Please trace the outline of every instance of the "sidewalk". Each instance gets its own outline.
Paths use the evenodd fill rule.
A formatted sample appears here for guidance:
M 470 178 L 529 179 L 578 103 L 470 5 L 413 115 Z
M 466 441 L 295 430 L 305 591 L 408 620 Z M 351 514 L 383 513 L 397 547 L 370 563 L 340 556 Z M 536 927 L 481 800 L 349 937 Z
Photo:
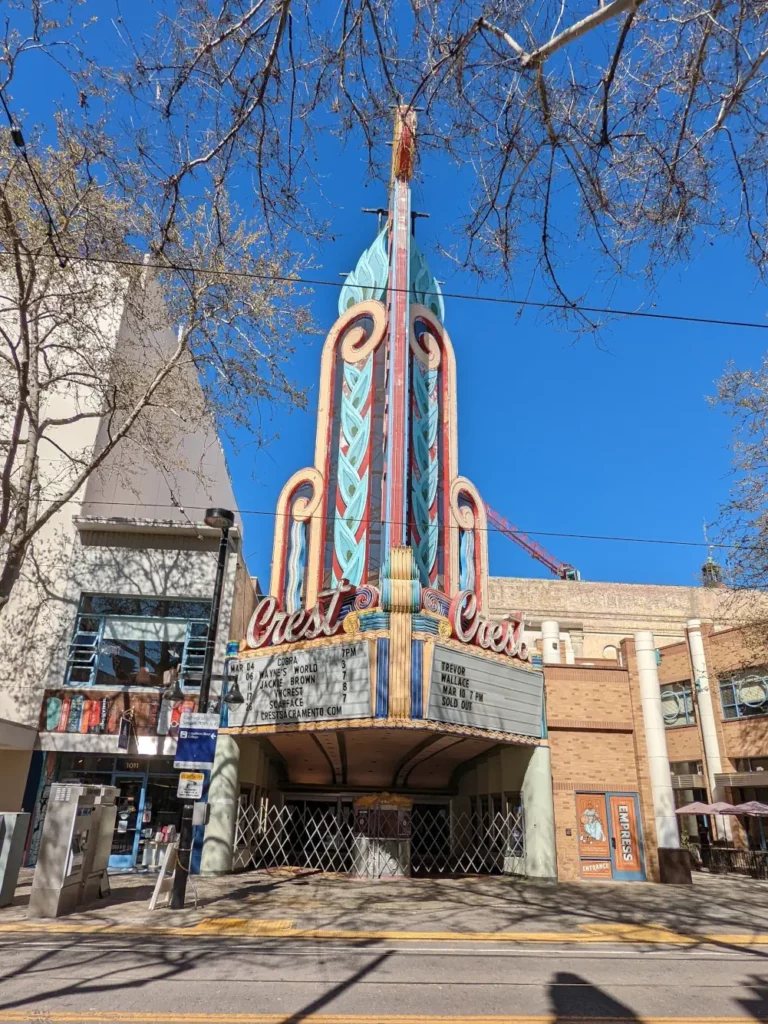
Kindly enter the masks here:
M 33 872 L 24 870 L 13 905 L 0 911 L 0 934 L 30 931 L 158 935 L 199 938 L 219 935 L 325 939 L 401 939 L 528 942 L 640 942 L 689 945 L 709 940 L 736 945 L 768 945 L 768 887 L 766 883 L 732 877 L 695 875 L 693 887 L 626 883 L 560 884 L 527 882 L 502 878 L 364 880 L 289 869 L 279 869 L 208 879 L 193 877 L 187 891 L 188 906 L 181 912 L 147 909 L 154 885 L 154 875 L 110 875 L 112 895 L 78 914 L 54 920 L 29 920 L 26 913 Z

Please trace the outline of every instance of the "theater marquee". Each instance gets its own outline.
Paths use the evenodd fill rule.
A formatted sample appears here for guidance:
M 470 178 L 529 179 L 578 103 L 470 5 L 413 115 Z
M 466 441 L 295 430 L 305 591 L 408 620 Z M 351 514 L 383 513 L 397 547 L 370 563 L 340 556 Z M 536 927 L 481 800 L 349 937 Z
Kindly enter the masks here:
M 427 718 L 439 722 L 539 737 L 542 731 L 543 674 L 518 667 L 511 663 L 493 660 L 438 645 L 434 648 Z
M 371 717 L 371 701 L 368 645 L 366 641 L 254 656 L 243 660 L 240 681 L 245 703 L 230 708 L 228 722 L 229 727 L 268 725 L 291 725 Z

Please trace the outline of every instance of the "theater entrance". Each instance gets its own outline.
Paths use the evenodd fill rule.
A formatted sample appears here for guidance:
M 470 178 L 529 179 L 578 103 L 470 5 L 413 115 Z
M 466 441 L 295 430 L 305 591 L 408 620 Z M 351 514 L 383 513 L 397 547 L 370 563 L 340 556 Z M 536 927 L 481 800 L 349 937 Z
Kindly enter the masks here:
M 286 797 L 281 807 L 265 800 L 254 806 L 241 805 L 237 823 L 234 862 L 235 870 L 281 867 L 293 867 L 366 877 L 434 877 L 499 874 L 523 875 L 525 862 L 525 837 L 522 808 L 511 804 L 492 809 L 474 805 L 469 813 L 456 810 L 451 799 L 421 801 L 404 795 L 383 793 L 306 798 Z

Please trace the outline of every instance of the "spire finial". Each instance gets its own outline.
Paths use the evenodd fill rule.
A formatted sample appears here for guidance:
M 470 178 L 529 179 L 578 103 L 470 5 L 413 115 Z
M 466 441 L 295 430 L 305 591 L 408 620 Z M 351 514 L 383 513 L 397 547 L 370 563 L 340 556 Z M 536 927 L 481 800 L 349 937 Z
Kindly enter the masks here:
M 409 181 L 412 177 L 414 168 L 416 145 L 416 111 L 410 106 L 400 105 L 395 108 L 391 179 L 391 186 L 396 180 Z
M 706 520 L 703 520 L 703 528 L 704 540 L 708 549 L 708 553 L 706 561 L 702 567 L 702 582 L 705 587 L 717 587 L 723 584 L 721 566 L 713 559 L 713 546 L 709 540 Z

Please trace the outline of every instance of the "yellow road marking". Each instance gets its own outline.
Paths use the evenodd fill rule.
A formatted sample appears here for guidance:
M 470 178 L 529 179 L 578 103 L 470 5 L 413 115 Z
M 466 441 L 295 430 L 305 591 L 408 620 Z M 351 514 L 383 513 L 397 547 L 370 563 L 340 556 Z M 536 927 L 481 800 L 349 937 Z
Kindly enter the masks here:
M 374 929 L 366 930 L 307 928 L 294 927 L 292 920 L 234 918 L 207 918 L 194 924 L 173 926 L 125 925 L 63 921 L 22 921 L 0 924 L 0 933 L 77 934 L 82 935 L 133 935 L 171 937 L 178 939 L 218 936 L 246 937 L 260 936 L 298 939 L 363 941 L 373 940 L 435 942 L 488 943 L 594 944 L 615 943 L 690 946 L 712 943 L 743 947 L 768 946 L 768 933 L 751 934 L 745 933 L 683 934 L 662 926 L 623 923 L 582 925 L 578 932 L 471 932 Z
M 289 934 L 293 931 L 291 920 L 271 919 L 216 918 L 202 920 L 191 929 L 196 933 L 224 935 L 230 934 L 241 935 L 247 934 L 266 935 L 276 934 L 280 935 Z
M 298 1019 L 305 1020 L 310 1024 L 557 1024 L 568 1022 L 575 1024 L 627 1024 L 627 1018 L 593 1017 L 572 1017 L 557 1015 L 498 1016 L 494 1015 L 435 1015 L 381 1014 L 371 1015 L 325 1014 L 244 1014 L 174 1013 L 118 1011 L 39 1011 L 0 1010 L 0 1021 L 59 1024 L 108 1024 L 115 1021 L 124 1024 L 290 1024 Z M 766 1024 L 766 1019 L 747 1017 L 648 1017 L 639 1016 L 631 1018 L 639 1024 Z

